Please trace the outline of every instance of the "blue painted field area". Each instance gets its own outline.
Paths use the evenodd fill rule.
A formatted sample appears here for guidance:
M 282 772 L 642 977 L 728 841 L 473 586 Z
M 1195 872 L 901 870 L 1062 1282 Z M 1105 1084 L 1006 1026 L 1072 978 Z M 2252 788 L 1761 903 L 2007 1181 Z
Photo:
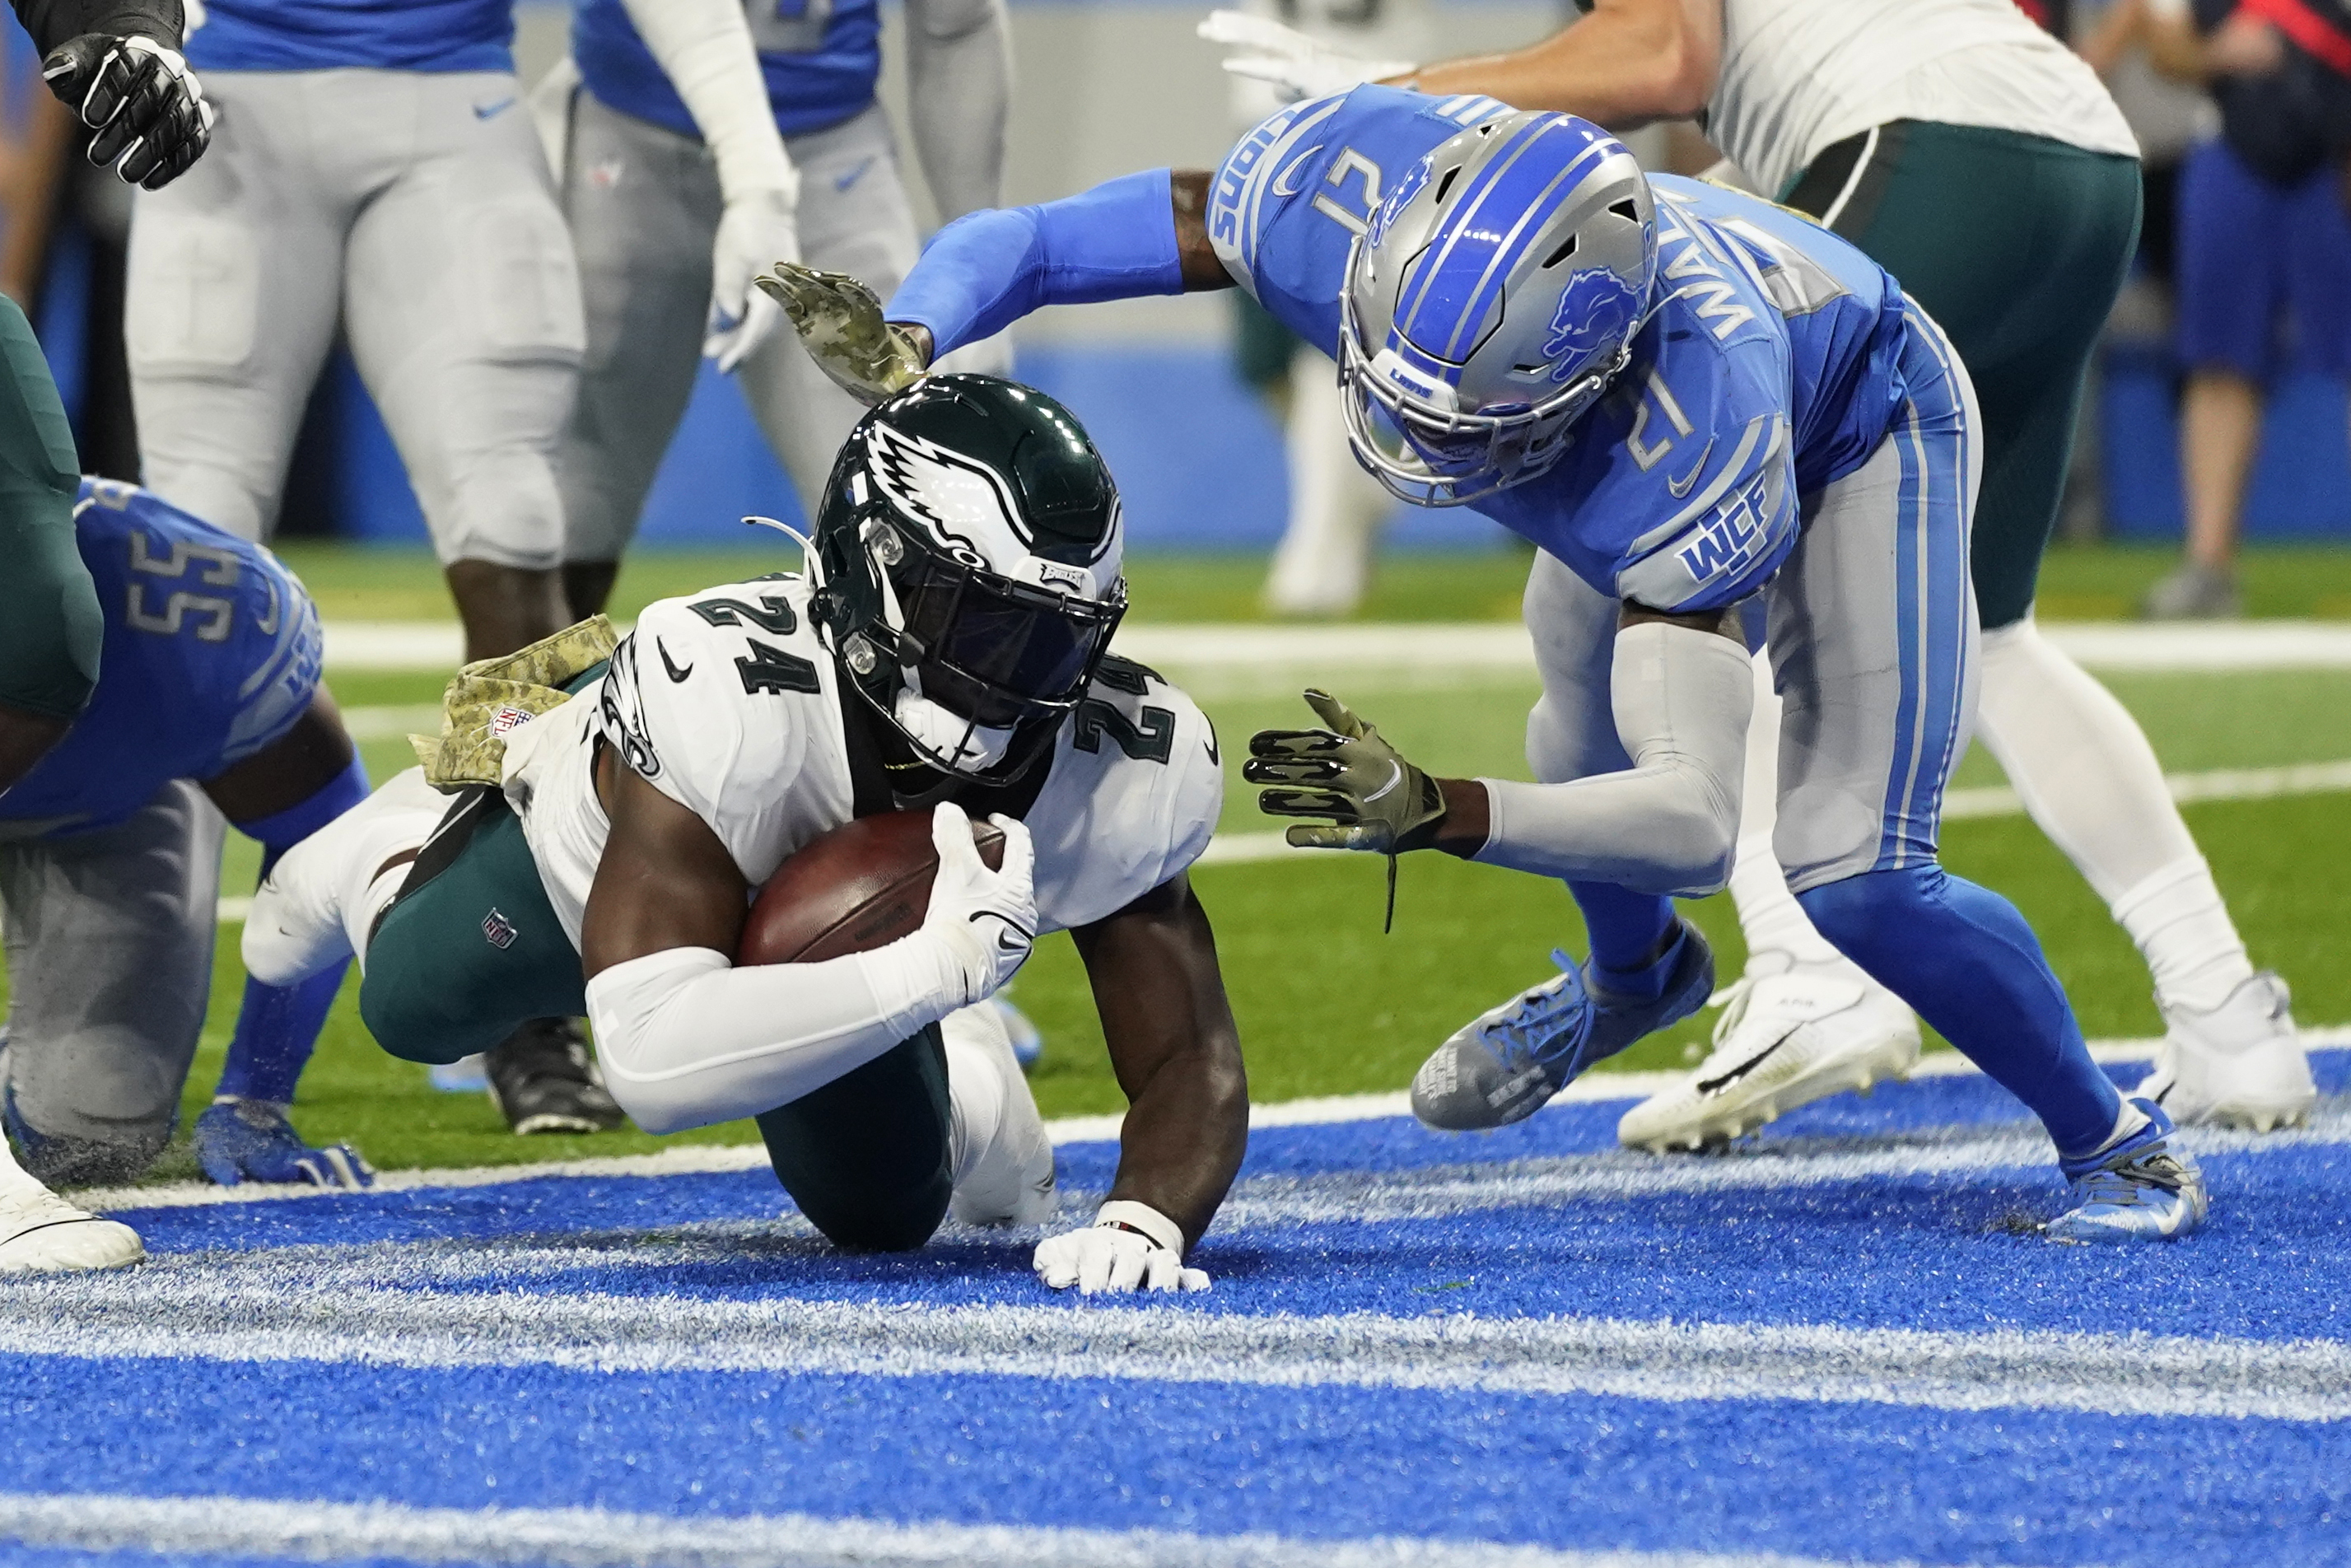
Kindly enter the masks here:
M 1035 1234 L 952 1231 L 913 1257 L 843 1258 L 800 1224 L 765 1170 L 629 1167 L 330 1197 L 162 1206 L 129 1213 L 156 1256 L 131 1275 L 0 1287 L 0 1534 L 28 1564 L 298 1560 L 342 1562 L 1662 1564 L 1671 1563 L 2351 1563 L 2351 1230 L 2337 1200 L 2351 1157 L 2351 1059 L 2329 1051 L 2311 1125 L 2283 1135 L 2189 1134 L 2215 1191 L 2215 1223 L 2189 1242 L 2128 1251 L 2054 1247 L 2032 1231 L 2061 1197 L 2044 1139 L 1981 1079 L 1943 1076 L 1813 1108 L 1726 1156 L 1657 1158 L 1614 1149 L 1615 1101 L 1563 1105 L 1503 1134 L 1447 1139 L 1392 1118 L 1264 1129 L 1220 1225 L 1196 1254 L 1216 1290 L 1165 1304 L 1105 1306 L 1044 1292 L 1026 1270 Z M 1068 1216 L 1108 1184 L 1114 1149 L 1072 1143 L 1061 1151 Z

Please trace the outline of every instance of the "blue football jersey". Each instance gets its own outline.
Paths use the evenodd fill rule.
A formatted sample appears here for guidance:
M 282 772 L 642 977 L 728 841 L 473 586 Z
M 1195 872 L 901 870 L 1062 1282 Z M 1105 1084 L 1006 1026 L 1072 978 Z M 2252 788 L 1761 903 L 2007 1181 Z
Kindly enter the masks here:
M 268 550 L 213 528 L 139 487 L 86 478 L 75 516 L 80 552 L 97 588 L 106 623 L 99 675 L 93 699 L 59 744 L 0 800 L 0 819 L 60 832 L 103 828 L 129 817 L 173 779 L 209 779 L 282 737 L 306 710 L 320 678 L 323 637 L 315 607 L 300 583 Z
M 312 70 L 360 68 L 441 72 L 512 71 L 513 0 L 206 0 L 204 24 L 188 35 L 183 54 L 197 70 Z
M 1773 204 L 1693 180 L 1654 175 L 1660 250 L 1656 305 L 1615 388 L 1579 425 L 1569 451 L 1550 472 L 1480 501 L 1475 507 L 1560 559 L 1600 591 L 1668 611 L 1698 611 L 1728 605 L 1755 591 L 1785 558 L 1801 528 L 1800 499 L 1858 467 L 1881 442 L 1905 393 L 1896 365 L 1906 334 L 1899 287 L 1877 265 L 1842 239 Z M 1272 314 L 1328 354 L 1335 350 L 1347 255 L 1382 201 L 1432 150 L 1459 131 L 1510 110 L 1490 99 L 1369 87 L 1285 108 L 1232 149 L 1215 175 L 1208 216 L 1209 235 L 1228 272 Z
M 778 130 L 789 137 L 834 126 L 862 111 L 873 101 L 881 66 L 879 10 L 875 0 L 746 0 L 747 17 Z M 572 53 L 585 86 L 607 107 L 688 136 L 699 136 L 692 116 L 638 33 L 620 0 L 580 0 L 573 17 Z

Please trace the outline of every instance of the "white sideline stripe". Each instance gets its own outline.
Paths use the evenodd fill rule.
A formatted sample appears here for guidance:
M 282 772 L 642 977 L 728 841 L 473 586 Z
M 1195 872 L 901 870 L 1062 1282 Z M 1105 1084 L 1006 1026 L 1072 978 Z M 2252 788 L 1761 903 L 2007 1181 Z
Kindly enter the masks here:
M 562 1568 L 806 1568 L 852 1563 L 871 1568 L 1830 1568 L 1826 1563 L 1765 1553 L 1570 1552 L 1496 1543 L 1393 1537 L 1352 1541 L 1303 1540 L 1264 1534 L 1210 1536 L 1147 1530 L 1122 1531 L 943 1523 L 899 1524 L 793 1514 L 680 1518 L 588 1509 L 442 1509 L 382 1503 L 282 1502 L 215 1496 L 151 1498 L 112 1494 L 0 1494 L 0 1536 L 29 1546 L 324 1562 L 350 1559 L 559 1565 Z
M 1130 622 L 1121 628 L 1116 647 L 1129 657 L 1186 673 L 1261 670 L 1282 665 L 1335 675 L 1361 668 L 1532 671 L 1531 643 L 1522 625 L 1510 622 L 1283 625 Z M 2042 632 L 2074 659 L 2094 668 L 2147 672 L 2193 672 L 2351 668 L 2351 623 L 2283 620 L 2210 624 L 2043 622 Z M 325 628 L 325 659 L 329 667 L 347 670 L 455 671 L 462 653 L 462 636 L 455 622 L 336 621 Z
M 0 1288 L 0 1354 L 250 1363 L 304 1362 L 432 1368 L 529 1364 L 578 1371 L 666 1374 L 741 1372 L 896 1377 L 959 1375 L 1613 1396 L 1659 1401 L 1783 1400 L 1964 1410 L 2029 1407 L 2136 1416 L 2327 1422 L 2351 1418 L 2351 1343 L 2008 1331 L 1982 1333 L 1455 1314 L 1238 1315 L 1129 1306 L 914 1305 L 502 1291 L 488 1312 L 479 1292 L 317 1279 L 295 1257 L 238 1278 L 206 1277 L 201 1266 Z
M 2185 803 L 2243 800 L 2351 791 L 2351 759 L 2250 768 L 2236 768 L 2165 775 L 2165 781 L 2174 800 Z M 1334 858 L 1332 852 L 1291 848 L 1280 831 L 1219 833 L 1213 838 L 1198 863 L 1213 865 Z M 2022 815 L 2025 808 L 2016 791 L 2005 785 L 1951 789 L 1945 794 L 1942 815 L 1945 821 L 1993 819 Z
M 481 1187 L 544 1179 L 575 1177 L 652 1177 L 760 1169 L 768 1164 L 763 1144 L 681 1145 L 651 1153 L 507 1166 L 388 1171 L 379 1174 L 374 1191 Z M 204 1182 L 81 1190 L 71 1195 L 82 1207 L 106 1212 L 330 1197 L 340 1194 L 306 1186 L 255 1184 L 223 1188 Z M 1411 1114 L 1407 1092 L 1395 1092 L 1305 1099 L 1251 1105 L 1251 1129 L 1377 1120 Z M 1671 1087 L 1687 1075 L 1676 1071 L 1600 1072 L 1579 1078 L 1552 1099 L 1550 1105 L 1635 1101 Z M 1122 1115 L 1059 1118 L 1045 1124 L 1055 1145 L 1113 1141 L 1121 1134 Z M 2093 1058 L 2105 1064 L 2150 1060 L 2161 1042 L 2158 1038 L 2089 1041 Z M 1911 1079 L 1977 1075 L 1980 1071 L 1956 1051 L 1936 1051 L 1922 1057 Z M 2303 1030 L 2300 1039 L 2307 1051 L 2351 1048 L 2351 1024 Z M 2273 1143 L 2288 1135 L 2271 1133 L 2262 1138 Z M 1644 1163 L 1657 1156 L 1627 1155 Z

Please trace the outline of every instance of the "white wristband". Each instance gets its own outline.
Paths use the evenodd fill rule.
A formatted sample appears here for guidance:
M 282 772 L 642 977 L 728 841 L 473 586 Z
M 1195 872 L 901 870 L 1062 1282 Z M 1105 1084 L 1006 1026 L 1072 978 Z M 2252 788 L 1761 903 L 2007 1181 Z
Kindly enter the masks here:
M 1123 1227 L 1141 1234 L 1159 1246 L 1174 1253 L 1180 1261 L 1184 1251 L 1184 1239 L 1180 1226 L 1147 1205 L 1129 1200 L 1113 1200 L 1100 1206 L 1094 1224 Z

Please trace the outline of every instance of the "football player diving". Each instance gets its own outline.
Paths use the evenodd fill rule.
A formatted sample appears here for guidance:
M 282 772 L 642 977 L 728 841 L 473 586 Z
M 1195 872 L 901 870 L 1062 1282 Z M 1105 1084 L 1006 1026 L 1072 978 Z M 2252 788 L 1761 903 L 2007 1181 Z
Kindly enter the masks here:
M 1200 31 L 1239 46 L 1227 70 L 1272 81 L 1290 97 L 1322 97 L 1372 77 L 1407 77 L 1419 91 L 1488 94 L 1519 108 L 1572 111 L 1615 130 L 1695 114 L 1754 189 L 1818 220 L 1888 269 L 1949 336 L 1979 396 L 1983 476 L 1970 544 L 1981 632 L 1977 737 L 1998 759 L 2032 818 L 2074 862 L 2145 956 L 2168 1031 L 2153 1073 L 2137 1087 L 2179 1121 L 2264 1129 L 2302 1120 L 2316 1095 L 2281 977 L 2255 968 L 2211 873 L 2164 783 L 2158 760 L 2131 713 L 2036 627 L 2032 611 L 2038 570 L 2061 505 L 2084 375 L 2131 263 L 2142 204 L 2136 140 L 2096 72 L 2011 0 L 1579 0 L 1583 19 L 1523 50 L 1425 66 L 1353 59 L 1263 17 L 1217 12 Z M 1619 1126 L 1625 1144 L 1663 1150 L 1726 1139 L 1843 1087 L 1908 1071 L 1920 1040 L 1911 1011 L 1824 943 L 1788 890 L 1771 852 L 1777 701 L 1762 662 L 1732 884 L 1750 956 L 1716 1029 L 1716 1051 L 1680 1084 L 1633 1109 Z
M 5 915 L 10 991 L 0 1113 L 25 1158 L 19 1167 L 0 1143 L 0 1273 L 108 1268 L 139 1261 L 141 1244 L 130 1228 L 82 1213 L 44 1186 L 114 1184 L 136 1178 L 167 1143 L 205 1015 L 213 975 L 223 818 L 264 845 L 264 875 L 287 849 L 368 796 L 364 770 L 319 676 L 322 633 L 304 589 L 266 550 L 218 530 L 129 485 L 89 478 L 73 515 L 80 558 L 95 585 L 103 643 L 94 692 L 56 746 L 0 797 L 0 915 Z M 343 973 L 332 964 L 290 988 L 249 981 L 215 1100 L 195 1127 L 197 1158 L 214 1179 L 364 1186 L 369 1169 L 347 1146 L 307 1147 L 286 1113 Z
M 754 1117 L 781 1182 L 820 1232 L 850 1250 L 919 1248 L 948 1213 L 975 1223 L 1043 1223 L 1055 1210 L 1052 1149 L 989 998 L 1046 931 L 1068 929 L 1089 972 L 1114 1069 L 1130 1101 L 1116 1181 L 1091 1226 L 1042 1241 L 1034 1266 L 1047 1285 L 1089 1291 L 1205 1289 L 1207 1276 L 1183 1262 L 1232 1183 L 1247 1140 L 1246 1078 L 1208 923 L 1186 873 L 1211 837 L 1222 794 L 1216 737 L 1185 695 L 1107 650 L 1124 607 L 1120 503 L 1111 476 L 1077 423 L 1050 398 L 991 376 L 938 375 L 893 396 L 864 416 L 835 463 L 800 578 L 776 575 L 653 604 L 618 644 L 601 619 L 459 675 L 428 770 L 411 770 L 281 863 L 247 924 L 245 956 L 252 973 L 283 986 L 358 954 L 362 1018 L 387 1051 L 417 1061 L 455 1061 L 528 1017 L 586 1013 L 611 1093 L 650 1133 Z M 875 950 L 819 962 L 736 966 L 749 897 L 800 846 L 856 817 L 904 810 L 930 811 L 940 866 L 921 929 Z M 1002 867 L 991 872 L 973 847 L 971 818 L 1003 830 Z
M 1427 849 L 1566 880 L 1591 932 L 1591 958 L 1498 1006 L 1446 1040 L 1413 1081 L 1415 1111 L 1437 1128 L 1490 1127 L 1523 1118 L 1588 1066 L 1701 1007 L 1713 986 L 1712 955 L 1670 899 L 1721 889 L 1732 864 L 1751 696 L 1749 628 L 1764 629 L 1786 713 L 1779 751 L 1778 861 L 1815 926 L 2042 1116 L 2071 1186 L 2071 1206 L 2046 1228 L 2060 1240 L 2166 1239 L 2195 1229 L 2207 1209 L 2202 1179 L 2158 1103 L 2123 1099 L 2090 1057 L 2062 988 L 2018 911 L 1936 863 L 1940 798 L 1972 727 L 1978 626 L 1967 547 L 1980 456 L 1971 389 L 1944 335 L 1881 268 L 1846 243 L 1780 207 L 1697 182 L 1647 177 L 1619 142 L 1574 117 L 1371 86 L 1283 110 L 1239 142 L 1217 172 L 1137 173 L 1060 203 L 969 216 L 941 234 L 885 311 L 854 283 L 786 267 L 772 283 L 805 339 L 844 381 L 881 388 L 1041 305 L 1238 285 L 1336 361 L 1356 455 L 1397 496 L 1424 506 L 1472 506 L 1540 546 L 1524 601 L 1544 689 L 1528 727 L 1536 784 L 1430 777 L 1332 697 L 1311 696 L 1327 728 L 1259 734 L 1246 769 L 1269 811 L 1329 821 L 1290 830 L 1293 843 L 1392 853 Z

